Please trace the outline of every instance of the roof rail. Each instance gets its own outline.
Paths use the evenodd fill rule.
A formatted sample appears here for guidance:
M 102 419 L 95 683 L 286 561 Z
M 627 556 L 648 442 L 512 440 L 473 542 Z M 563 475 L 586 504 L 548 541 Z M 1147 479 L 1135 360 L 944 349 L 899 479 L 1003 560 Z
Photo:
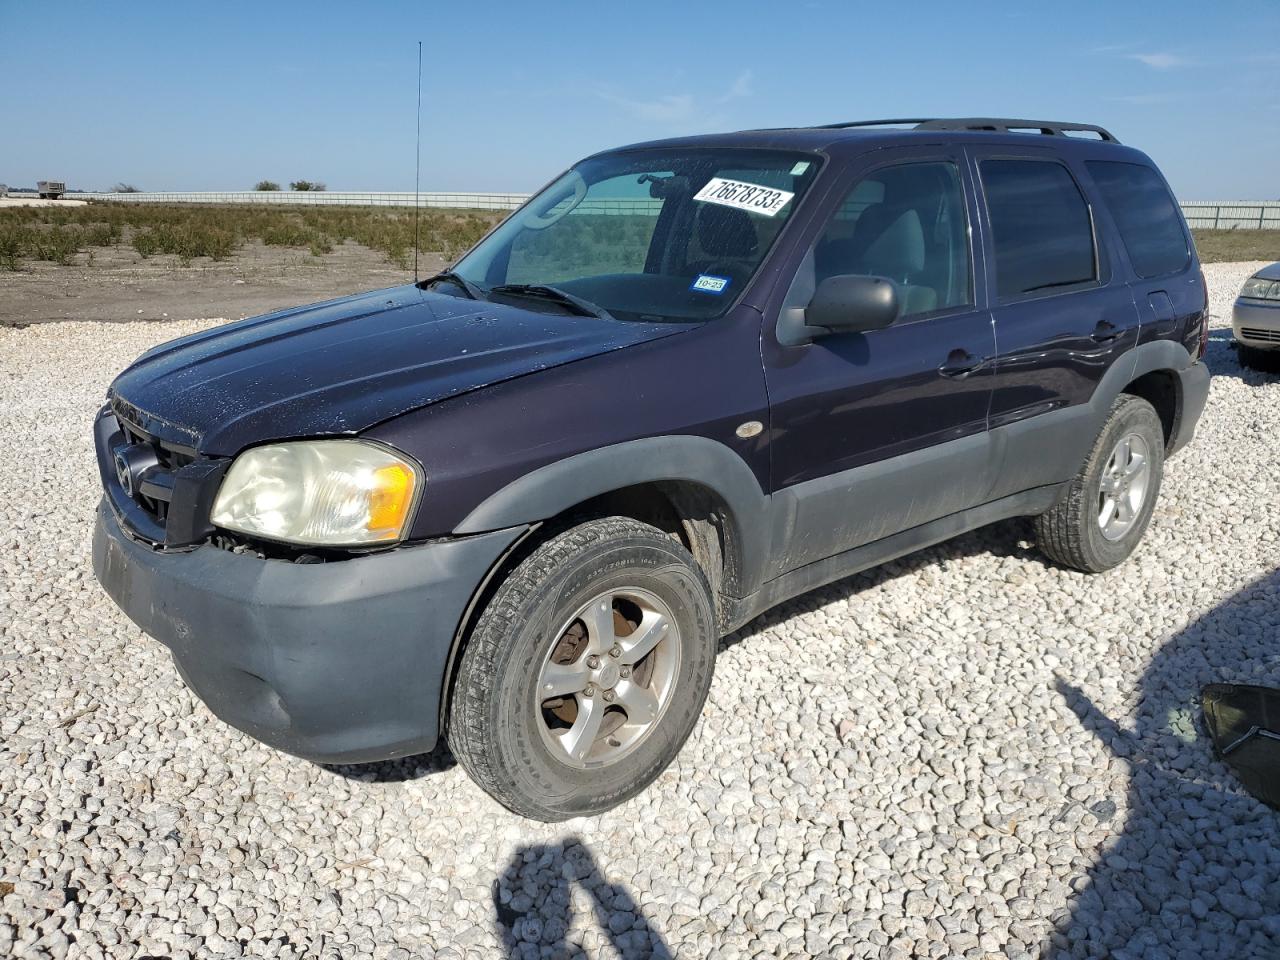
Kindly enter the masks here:
M 912 125 L 919 126 L 923 124 L 937 122 L 936 120 L 925 118 L 908 118 L 904 119 L 885 119 L 852 121 L 818 125 L 816 129 L 839 129 L 857 127 L 900 125 Z
M 1017 132 L 1036 131 L 1041 135 L 1064 136 L 1071 132 L 1089 132 L 1097 134 L 1101 141 L 1119 143 L 1118 139 L 1103 127 L 1091 124 L 1006 118 L 904 118 L 896 119 L 864 120 L 818 125 L 818 129 L 838 129 L 881 126 L 912 125 L 914 129 L 927 130 L 981 131 L 996 132 Z
M 1118 139 L 1103 127 L 1092 124 L 1005 118 L 957 118 L 953 119 L 933 119 L 920 122 L 915 129 L 1011 132 L 1037 131 L 1042 135 L 1065 136 L 1070 132 L 1090 132 L 1098 135 L 1100 139 L 1107 142 L 1118 143 Z

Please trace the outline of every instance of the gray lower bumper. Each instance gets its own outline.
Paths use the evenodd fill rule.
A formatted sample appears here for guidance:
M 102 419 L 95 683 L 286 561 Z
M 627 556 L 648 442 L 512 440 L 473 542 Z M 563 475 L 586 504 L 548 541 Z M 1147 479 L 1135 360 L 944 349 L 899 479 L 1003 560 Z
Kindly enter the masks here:
M 1233 306 L 1233 333 L 1237 341 L 1256 348 L 1280 348 L 1280 302 L 1238 299 Z
M 436 743 L 442 684 L 453 639 L 466 607 L 486 573 L 522 530 L 514 529 L 399 549 L 338 562 L 299 564 L 235 554 L 207 545 L 185 553 L 162 553 L 127 538 L 106 501 L 100 503 L 92 548 L 95 574 L 108 593 L 140 628 L 168 646 L 185 681 L 220 719 L 272 746 L 319 762 L 365 762 L 424 752 Z
M 1180 402 L 1178 419 L 1173 432 L 1166 455 L 1171 456 L 1187 445 L 1193 438 L 1196 425 L 1206 404 L 1211 380 L 1210 372 L 1205 362 L 1197 362 L 1178 373 Z

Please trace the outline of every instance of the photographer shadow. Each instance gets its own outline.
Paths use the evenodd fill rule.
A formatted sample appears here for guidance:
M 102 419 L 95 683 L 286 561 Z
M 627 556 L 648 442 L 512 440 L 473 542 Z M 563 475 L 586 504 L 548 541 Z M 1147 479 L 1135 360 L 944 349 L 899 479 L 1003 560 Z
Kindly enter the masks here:
M 1212 681 L 1280 686 L 1280 571 L 1255 581 L 1183 629 L 1160 648 L 1142 677 L 1135 728 L 1132 732 L 1102 713 L 1083 691 L 1060 676 L 1057 690 L 1085 727 L 1130 768 L 1128 810 L 1121 837 L 1099 857 L 1039 954 L 1051 958 L 1117 957 L 1280 958 L 1280 815 L 1242 790 L 1230 769 L 1216 757 L 1200 711 L 1200 690 Z
M 548 955 L 558 958 L 597 956 L 600 948 L 577 940 L 572 931 L 574 887 L 584 893 L 580 900 L 588 900 L 600 937 L 611 945 L 624 960 L 647 958 L 671 958 L 671 952 L 625 886 L 607 881 L 589 848 L 579 837 L 569 837 L 557 843 L 529 845 L 518 848 L 492 887 L 498 938 L 510 959 L 528 960 Z

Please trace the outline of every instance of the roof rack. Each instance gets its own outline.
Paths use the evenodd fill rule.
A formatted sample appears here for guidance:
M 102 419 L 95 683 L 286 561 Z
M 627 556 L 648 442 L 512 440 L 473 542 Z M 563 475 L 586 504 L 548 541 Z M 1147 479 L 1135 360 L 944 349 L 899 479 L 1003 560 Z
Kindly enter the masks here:
M 1088 132 L 1097 134 L 1100 140 L 1118 144 L 1118 139 L 1103 127 L 1092 124 L 1005 118 L 919 118 L 915 119 L 891 119 L 858 121 L 821 125 L 822 129 L 839 129 L 857 127 L 884 126 L 913 124 L 915 129 L 924 130 L 985 131 L 992 132 L 1022 132 L 1037 131 L 1040 135 L 1065 136 L 1072 132 Z
M 907 118 L 903 119 L 885 119 L 852 121 L 818 125 L 817 129 L 838 129 L 858 127 L 901 125 L 913 125 L 918 126 L 922 124 L 936 122 L 935 120 L 928 118 Z
M 954 119 L 935 119 L 923 121 L 917 125 L 917 129 L 968 130 L 979 131 L 1018 132 L 1038 130 L 1040 134 L 1054 136 L 1065 136 L 1071 132 L 1089 132 L 1097 134 L 1101 140 L 1115 143 L 1119 142 L 1116 137 L 1103 127 L 1091 124 L 1036 120 L 1001 118 L 956 118 Z

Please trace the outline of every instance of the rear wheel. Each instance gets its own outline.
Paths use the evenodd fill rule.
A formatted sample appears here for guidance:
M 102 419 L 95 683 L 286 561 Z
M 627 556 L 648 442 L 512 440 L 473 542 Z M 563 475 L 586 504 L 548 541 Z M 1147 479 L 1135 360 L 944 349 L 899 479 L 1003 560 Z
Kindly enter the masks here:
M 1150 402 L 1124 393 L 1114 402 L 1109 416 L 1079 474 L 1070 483 L 1060 502 L 1036 519 L 1037 540 L 1042 551 L 1058 563 L 1087 572 L 1101 572 L 1121 563 L 1133 552 L 1145 532 L 1158 497 L 1163 471 L 1164 437 L 1161 422 Z
M 627 800 L 650 784 L 678 753 L 699 717 L 711 680 L 717 640 L 711 593 L 690 552 L 660 530 L 628 518 L 614 517 L 589 521 L 558 534 L 532 551 L 498 587 L 477 622 L 460 661 L 450 709 L 448 741 L 457 759 L 484 790 L 517 814 L 548 821 L 598 813 Z

